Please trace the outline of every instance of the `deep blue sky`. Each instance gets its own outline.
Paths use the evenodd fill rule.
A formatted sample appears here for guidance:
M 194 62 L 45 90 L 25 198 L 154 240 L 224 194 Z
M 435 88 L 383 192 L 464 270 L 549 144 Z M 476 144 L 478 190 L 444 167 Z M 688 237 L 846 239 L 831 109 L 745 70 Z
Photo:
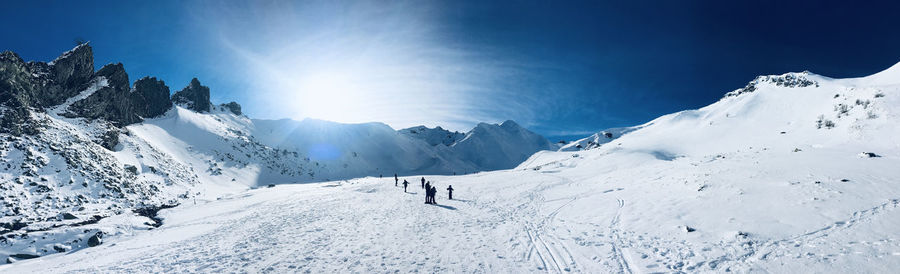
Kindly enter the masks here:
M 195 76 L 211 88 L 213 102 L 238 101 L 253 118 L 319 118 L 344 122 L 383 121 L 396 128 L 420 124 L 465 130 L 479 121 L 496 122 L 511 119 L 553 139 L 578 137 L 606 128 L 640 124 L 664 114 L 713 104 L 724 93 L 743 86 L 757 75 L 807 70 L 832 77 L 854 77 L 872 74 L 900 62 L 900 5 L 891 2 L 825 1 L 569 1 L 508 1 L 313 2 L 161 1 L 91 1 L 72 3 L 61 1 L 9 1 L 0 9 L 0 50 L 13 50 L 27 60 L 49 61 L 72 47 L 76 37 L 92 41 L 97 68 L 109 62 L 123 62 L 133 81 L 148 74 L 165 80 L 174 93 Z

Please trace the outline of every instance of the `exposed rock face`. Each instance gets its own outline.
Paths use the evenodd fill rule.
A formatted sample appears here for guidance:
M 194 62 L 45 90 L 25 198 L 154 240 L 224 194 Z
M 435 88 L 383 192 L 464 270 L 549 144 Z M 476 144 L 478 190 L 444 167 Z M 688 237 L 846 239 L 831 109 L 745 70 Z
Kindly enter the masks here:
M 41 99 L 44 106 L 56 105 L 61 103 L 80 92 L 91 79 L 94 73 L 94 69 L 92 48 L 86 43 L 80 45 L 65 53 L 49 64 L 49 75 L 52 81 L 55 82 L 58 88 L 51 88 L 46 90 Z
M 757 90 L 757 86 L 764 83 L 791 88 L 799 88 L 811 86 L 817 86 L 819 85 L 816 81 L 808 79 L 809 73 L 808 71 L 797 73 L 787 73 L 780 75 L 773 75 L 759 76 L 749 83 L 743 88 L 726 93 L 724 97 L 734 97 L 746 93 L 751 93 Z
M 135 82 L 133 91 L 129 86 L 129 80 L 122 63 L 105 65 L 96 73 L 94 77 L 103 77 L 107 80 L 108 86 L 104 87 L 82 100 L 77 101 L 70 106 L 65 116 L 72 117 L 82 117 L 96 119 L 101 118 L 120 126 L 141 122 L 145 118 L 157 117 L 165 113 L 173 105 L 169 97 L 169 89 L 164 82 L 151 77 L 145 77 Z
M 94 229 L 76 228 L 96 223 L 104 217 L 120 214 L 126 209 L 167 206 L 178 199 L 186 199 L 193 194 L 185 190 L 201 183 L 193 167 L 182 163 L 169 154 L 158 150 L 142 139 L 132 137 L 132 132 L 121 127 L 165 114 L 173 106 L 169 87 L 160 79 L 145 77 L 132 84 L 122 64 L 109 64 L 94 73 L 92 48 L 83 43 L 50 62 L 26 62 L 14 52 L 0 52 L 0 170 L 0 195 L 0 249 L 8 255 L 7 262 L 100 245 L 104 234 Z M 247 165 L 252 156 L 292 159 L 291 162 L 267 160 L 270 170 L 280 170 L 283 176 L 299 176 L 305 173 L 302 157 L 248 139 L 240 133 L 225 144 L 242 152 L 227 154 L 229 159 Z M 180 92 L 177 98 L 195 112 L 210 111 L 210 91 L 194 78 L 190 85 Z M 112 152 L 133 153 L 141 164 L 124 163 Z M 237 114 L 242 112 L 239 104 L 233 102 L 219 106 Z M 100 209 L 91 219 L 82 219 L 86 209 Z M 154 220 L 147 225 L 159 226 L 161 220 L 149 215 Z M 39 236 L 29 236 L 33 231 L 40 231 Z
M 154 77 L 145 77 L 136 81 L 131 95 L 131 99 L 134 110 L 137 115 L 144 118 L 150 118 L 159 116 L 163 114 L 172 107 L 172 103 L 169 97 L 170 93 L 169 87 L 162 81 L 158 80 Z
M 128 74 L 121 63 L 106 65 L 95 73 L 93 69 L 92 48 L 86 43 L 78 46 L 50 62 L 24 62 L 17 54 L 8 51 L 0 53 L 0 133 L 8 133 L 15 136 L 37 134 L 41 124 L 32 117 L 31 111 L 42 112 L 48 108 L 60 105 L 83 92 L 94 92 L 82 94 L 75 102 L 69 101 L 61 115 L 71 118 L 101 119 L 119 127 L 143 121 L 143 118 L 150 118 L 162 115 L 172 107 L 173 102 L 197 112 L 209 112 L 211 108 L 209 88 L 200 84 L 195 77 L 189 85 L 170 98 L 170 89 L 164 82 L 152 77 L 145 77 L 130 85 Z M 238 115 L 242 115 L 241 106 L 234 101 L 220 106 Z M 104 147 L 115 146 L 115 138 L 104 138 Z
M 0 132 L 16 135 L 26 134 L 31 135 L 36 133 L 38 125 L 29 115 L 29 110 L 35 109 L 39 111 L 46 107 L 57 105 L 76 94 L 88 85 L 93 75 L 93 59 L 91 47 L 87 44 L 83 44 L 65 53 L 49 64 L 41 62 L 31 62 L 25 63 L 17 54 L 10 52 L 0 53 L 0 103 L 4 108 L 0 112 Z
M 231 112 L 236 115 L 242 115 L 241 106 L 237 103 L 233 101 L 226 104 L 222 104 L 219 106 L 229 110 Z
M 208 87 L 202 86 L 197 78 L 193 78 L 190 84 L 182 90 L 175 93 L 172 97 L 172 102 L 194 111 L 199 112 L 209 112 L 211 107 L 210 98 L 210 91 Z
M 95 73 L 97 77 L 105 77 L 109 85 L 98 90 L 84 99 L 75 102 L 70 106 L 65 116 L 70 117 L 81 117 L 95 119 L 101 118 L 111 122 L 118 126 L 122 126 L 143 121 L 133 109 L 130 93 L 129 82 L 128 76 L 121 63 L 115 64 L 108 64 Z
M 34 134 L 35 130 L 29 114 L 28 110 L 33 104 L 38 92 L 39 86 L 32 75 L 29 67 L 17 54 L 7 51 L 0 54 L 0 132 L 16 135 L 27 134 Z

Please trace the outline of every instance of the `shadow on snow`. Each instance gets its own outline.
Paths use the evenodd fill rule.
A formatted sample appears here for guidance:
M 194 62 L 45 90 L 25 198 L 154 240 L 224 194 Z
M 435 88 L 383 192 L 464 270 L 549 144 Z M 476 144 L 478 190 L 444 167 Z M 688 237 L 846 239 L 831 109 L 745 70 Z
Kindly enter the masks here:
M 446 205 L 436 204 L 431 204 L 431 205 L 447 209 L 454 210 L 458 210 L 455 207 Z

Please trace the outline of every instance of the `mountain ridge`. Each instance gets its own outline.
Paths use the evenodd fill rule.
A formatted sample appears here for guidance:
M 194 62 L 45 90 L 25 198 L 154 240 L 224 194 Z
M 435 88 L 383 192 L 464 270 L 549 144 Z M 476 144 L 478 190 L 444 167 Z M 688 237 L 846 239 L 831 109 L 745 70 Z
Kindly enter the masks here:
M 210 89 L 195 78 L 183 89 L 172 94 L 164 80 L 146 76 L 132 82 L 122 63 L 109 63 L 94 72 L 92 50 L 89 44 L 81 44 L 50 62 L 24 62 L 17 54 L 7 51 L 0 54 L 0 202 L 0 257 L 8 256 L 7 262 L 90 247 L 105 235 L 115 235 L 158 227 L 158 221 L 141 214 L 187 202 L 211 201 L 250 189 L 275 184 L 320 182 L 369 176 L 459 174 L 514 167 L 521 155 L 536 152 L 538 148 L 516 139 L 496 140 L 514 148 L 501 151 L 517 157 L 501 157 L 492 165 L 480 165 L 455 149 L 442 145 L 434 146 L 421 139 L 408 136 L 383 123 L 345 124 L 320 120 L 260 120 L 247 117 L 236 102 L 214 105 L 210 100 Z

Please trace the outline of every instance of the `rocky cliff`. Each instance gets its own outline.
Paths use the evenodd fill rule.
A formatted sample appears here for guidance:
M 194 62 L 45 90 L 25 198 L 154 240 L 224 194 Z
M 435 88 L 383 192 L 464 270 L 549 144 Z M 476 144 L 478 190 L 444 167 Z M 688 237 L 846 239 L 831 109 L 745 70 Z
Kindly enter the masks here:
M 52 62 L 24 62 L 17 54 L 7 51 L 0 54 L 0 122 L 0 132 L 10 133 L 17 136 L 23 134 L 35 134 L 39 125 L 27 114 L 29 110 L 41 112 L 46 108 L 57 106 L 67 103 L 62 115 L 71 118 L 101 119 L 120 127 L 162 115 L 176 103 L 198 112 L 209 112 L 211 107 L 209 88 L 200 84 L 199 79 L 193 78 L 189 85 L 171 97 L 169 88 L 164 82 L 153 77 L 143 77 L 132 85 L 122 63 L 109 64 L 94 72 L 92 49 L 86 42 L 63 54 Z M 233 102 L 222 105 L 236 114 L 240 114 L 240 105 Z M 97 90 L 93 90 L 88 94 L 83 94 L 91 84 L 96 84 L 101 82 L 106 83 Z
M 209 87 L 201 85 L 201 84 L 197 78 L 193 78 L 188 86 L 174 94 L 172 98 L 173 103 L 183 106 L 188 109 L 198 112 L 209 112 L 211 108 Z

